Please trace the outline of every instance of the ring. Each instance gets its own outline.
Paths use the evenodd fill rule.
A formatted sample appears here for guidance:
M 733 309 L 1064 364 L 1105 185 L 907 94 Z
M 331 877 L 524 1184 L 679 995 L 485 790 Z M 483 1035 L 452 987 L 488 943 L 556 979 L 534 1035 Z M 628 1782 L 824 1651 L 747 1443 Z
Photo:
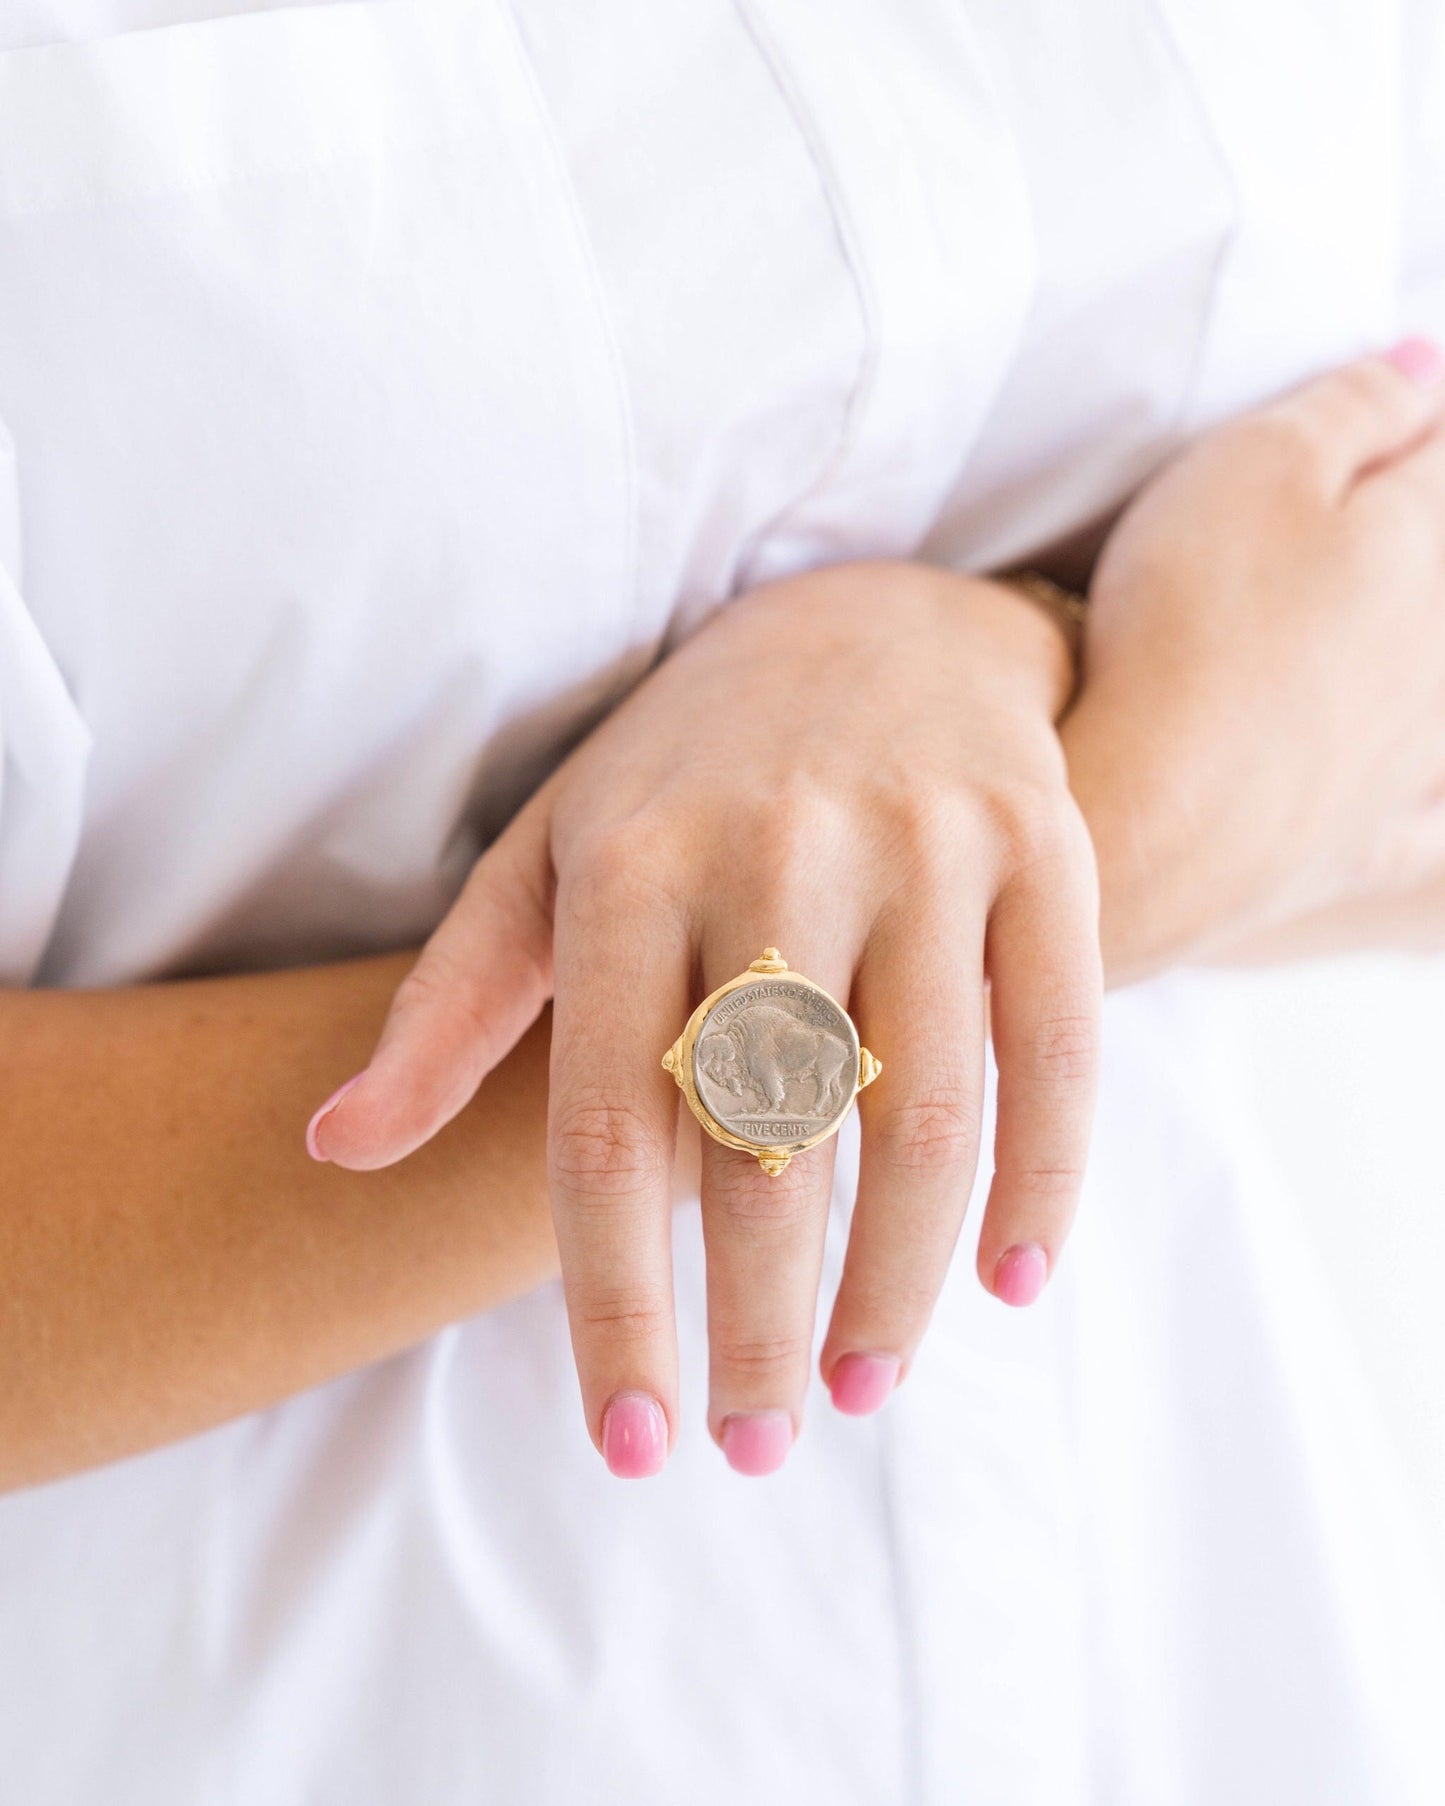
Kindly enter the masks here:
M 776 948 L 769 948 L 742 973 L 713 992 L 694 1011 L 680 1037 L 662 1057 L 662 1066 L 673 1074 L 697 1120 L 716 1142 L 753 1155 L 770 1176 L 781 1174 L 793 1156 L 826 1140 L 839 1129 L 859 1091 L 880 1076 L 882 1063 L 860 1044 L 857 1029 L 846 1011 L 819 985 L 790 969 Z

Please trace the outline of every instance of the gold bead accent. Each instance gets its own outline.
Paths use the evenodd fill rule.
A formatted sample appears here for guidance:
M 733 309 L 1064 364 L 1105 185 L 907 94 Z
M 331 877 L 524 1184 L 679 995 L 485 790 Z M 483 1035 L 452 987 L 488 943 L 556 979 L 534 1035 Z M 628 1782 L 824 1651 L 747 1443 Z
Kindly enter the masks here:
M 760 973 L 776 973 L 788 970 L 788 963 L 780 954 L 777 948 L 765 948 L 762 957 L 750 963 L 749 970 Z

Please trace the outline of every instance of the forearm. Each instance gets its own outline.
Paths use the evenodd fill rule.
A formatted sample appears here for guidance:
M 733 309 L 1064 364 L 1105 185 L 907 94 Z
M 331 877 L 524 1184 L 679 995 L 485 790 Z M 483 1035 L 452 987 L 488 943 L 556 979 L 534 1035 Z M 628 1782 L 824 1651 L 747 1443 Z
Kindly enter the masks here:
M 557 1271 L 543 1154 L 550 1017 L 546 1014 L 452 1124 L 404 1162 L 363 1174 L 309 1159 L 303 1127 L 316 1102 L 369 1058 L 397 984 L 415 955 L 406 953 L 303 970 L 92 991 L 0 992 L 0 1488 L 29 1483 L 181 1438 L 397 1351 L 449 1323 L 518 1296 Z M 1172 963 L 1190 934 L 1188 885 L 1170 889 L 1133 827 L 1084 699 L 1062 729 L 1078 797 L 1098 847 L 1107 981 L 1120 984 Z M 1053 634 L 1031 607 L 1018 612 L 1022 627 Z
M 311 1161 L 302 1139 L 314 1103 L 367 1059 L 396 984 L 414 956 L 406 954 L 278 973 L 90 991 L 0 992 L 0 1487 L 19 1486 L 179 1438 L 394 1352 L 451 1322 L 520 1294 L 556 1271 L 543 1164 L 549 1017 L 544 1017 L 444 1133 L 398 1166 L 362 1174 Z

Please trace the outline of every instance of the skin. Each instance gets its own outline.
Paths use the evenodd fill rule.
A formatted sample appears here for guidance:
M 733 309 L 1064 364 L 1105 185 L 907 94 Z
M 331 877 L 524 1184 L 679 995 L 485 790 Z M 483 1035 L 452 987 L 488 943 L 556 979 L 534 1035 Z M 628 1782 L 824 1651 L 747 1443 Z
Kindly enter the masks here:
M 1183 962 L 1260 960 L 1371 945 L 1441 946 L 1445 937 L 1445 383 L 1439 353 L 1408 340 L 1396 356 L 1363 359 L 1205 436 L 1144 492 L 1110 536 L 1093 579 L 1084 690 L 1063 731 L 1072 785 L 1089 822 L 1104 879 L 1103 945 L 1110 974 L 1128 980 Z
M 900 564 L 821 571 L 761 590 L 714 618 L 577 751 L 483 860 L 398 995 L 373 1062 L 318 1125 L 323 1155 L 362 1170 L 402 1158 L 450 1119 L 547 996 L 556 993 L 548 1163 L 568 1307 L 589 1432 L 616 1472 L 655 1472 L 676 1435 L 676 1377 L 667 1214 L 676 1099 L 654 1064 L 696 998 L 741 970 L 763 940 L 849 1003 L 870 1046 L 887 1051 L 889 1081 L 862 1098 L 862 1165 L 846 1263 L 820 1363 L 838 1398 L 860 1363 L 906 1374 L 948 1265 L 978 1152 L 986 980 L 1000 1083 L 994 1176 L 981 1231 L 979 1275 L 1002 1298 L 1027 1303 L 1055 1263 L 1079 1193 L 1096 1073 L 1100 981 L 1092 852 L 1050 731 L 1064 696 L 994 586 Z M 1103 943 L 1113 968 L 1138 977 L 1181 959 L 1214 957 L 1371 895 L 1443 788 L 1445 465 L 1439 372 L 1408 349 L 1352 365 L 1204 438 L 1125 513 L 1097 571 L 1083 697 L 1064 733 L 1072 779 L 1112 891 Z M 736 1467 L 762 1472 L 782 1461 L 801 1420 L 830 1175 L 826 1154 L 794 1163 L 779 1180 L 707 1142 L 701 1196 L 708 1255 L 711 1432 Z M 614 1450 L 608 1420 L 617 1408 L 629 1427 Z
M 13 1489 L 185 1436 L 408 1346 L 449 1322 L 524 1292 L 555 1272 L 556 1254 L 546 1204 L 544 1124 L 548 1021 L 544 1016 L 456 1121 L 403 1167 L 362 1175 L 315 1163 L 304 1152 L 301 1104 L 369 1050 L 412 953 L 284 972 L 87 991 L 3 991 L 0 1005 L 0 1488 Z
M 670 1205 L 678 1094 L 658 1061 L 699 997 L 743 970 L 766 942 L 852 1008 L 867 1044 L 886 1051 L 887 1077 L 862 1096 L 861 1175 L 847 1258 L 821 1361 L 825 1380 L 849 1353 L 911 1361 L 949 1264 L 977 1160 L 983 1089 L 985 973 L 1000 1077 L 995 1175 L 984 1216 L 979 1271 L 1003 1291 L 1020 1258 L 1047 1271 L 1063 1242 L 1081 1184 L 1095 1086 L 1101 987 L 1093 858 L 1053 726 L 1073 677 L 1050 619 L 997 588 L 908 563 L 841 566 L 762 587 L 712 618 L 572 755 L 488 852 L 401 990 L 371 1067 L 324 1118 L 316 1140 L 329 1160 L 368 1170 L 408 1155 L 458 1110 L 550 994 L 555 994 L 549 1133 L 553 1209 L 588 1430 L 615 1469 L 656 1469 L 677 1434 L 677 1361 L 672 1299 Z M 708 1269 L 711 1433 L 736 1466 L 753 1473 L 780 1463 L 802 1420 L 831 1181 L 833 1143 L 775 1176 L 709 1139 L 703 1145 L 701 1200 Z M 607 1416 L 619 1398 L 630 1430 L 614 1447 Z
M 0 1271 L 0 1486 L 15 1487 L 178 1438 L 375 1359 L 531 1287 L 555 1271 L 545 1147 L 549 1022 L 545 1012 L 405 1166 L 353 1171 L 305 1158 L 296 1100 L 323 1092 L 391 1033 L 416 960 L 412 952 L 306 970 L 85 992 L 0 992 Z M 1084 696 L 1062 726 L 1076 791 L 1099 852 L 1106 973 L 1113 984 L 1185 957 L 1265 957 L 1358 944 L 1439 944 L 1445 936 L 1445 836 L 1431 840 L 1431 750 L 1440 719 L 1433 683 L 1445 614 L 1445 482 L 1436 435 L 1440 395 L 1377 363 L 1270 424 L 1250 442 L 1152 485 L 1121 522 L 1099 574 Z M 943 578 L 977 632 L 999 631 L 999 680 L 1030 728 L 1009 745 L 1034 758 L 1033 721 L 1056 706 L 1068 679 L 1035 606 L 972 578 Z M 1215 740 L 1248 732 L 1251 782 L 1294 838 L 1283 848 L 1258 832 L 1251 795 L 1211 752 Z M 718 1193 L 728 1227 L 802 1240 L 809 1204 L 753 1219 Z M 1366 651 L 1400 739 L 1376 746 L 1369 707 L 1350 717 Z M 1310 618 L 1262 640 L 1260 611 L 1283 607 L 1299 570 L 1309 571 Z M 1326 762 L 1353 730 L 1373 749 L 1368 784 L 1340 783 Z M 1244 569 L 1200 571 L 1231 533 L 1256 562 Z M 924 1209 L 915 1253 L 934 1261 L 950 1224 Z M 1231 630 L 1189 641 L 1228 595 L 1238 606 Z M 1194 657 L 1211 671 L 1202 709 L 1183 674 Z M 750 942 L 714 954 L 729 976 L 759 950 Z M 802 943 L 782 941 L 797 966 L 827 982 Z M 682 1022 L 679 1013 L 645 1049 L 648 1068 Z M 1209 509 L 1218 531 L 1189 538 L 1189 520 Z M 481 952 L 507 926 L 500 916 L 477 930 Z M 1248 512 L 1260 484 L 1278 485 L 1273 505 Z M 908 605 L 926 611 L 942 593 L 925 584 Z M 1257 682 L 1261 706 L 1241 710 L 1235 697 Z M 840 1297 L 823 1363 L 839 1351 Z M 1419 784 L 1396 782 L 1397 759 L 1422 775 Z M 865 1313 L 879 1307 L 866 1284 L 854 1295 Z M 1266 682 L 1257 675 L 1262 643 L 1273 653 Z

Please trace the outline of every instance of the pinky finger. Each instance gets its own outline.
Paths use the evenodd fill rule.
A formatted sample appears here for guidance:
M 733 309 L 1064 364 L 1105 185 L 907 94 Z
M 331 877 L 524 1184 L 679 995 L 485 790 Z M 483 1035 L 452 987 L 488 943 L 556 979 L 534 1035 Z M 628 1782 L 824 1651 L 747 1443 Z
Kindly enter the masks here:
M 978 1249 L 978 1273 L 985 1286 L 1006 1304 L 1031 1305 L 1050 1277 L 1069 1229 L 1081 1189 L 1097 1089 L 1102 982 L 1098 935 L 1097 881 L 1081 822 L 1065 849 L 1031 865 L 1003 889 L 991 914 L 986 949 L 994 1046 L 999 1075 L 995 1167 Z

